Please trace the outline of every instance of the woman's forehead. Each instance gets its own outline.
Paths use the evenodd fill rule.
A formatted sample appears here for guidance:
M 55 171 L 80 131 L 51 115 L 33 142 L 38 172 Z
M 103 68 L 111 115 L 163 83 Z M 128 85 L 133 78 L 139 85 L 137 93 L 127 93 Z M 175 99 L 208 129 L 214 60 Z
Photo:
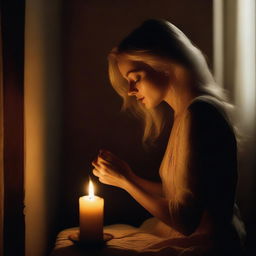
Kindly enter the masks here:
M 123 77 L 127 77 L 130 72 L 139 72 L 141 70 L 145 70 L 147 67 L 148 66 L 144 63 L 140 61 L 133 61 L 123 57 L 122 58 L 118 58 L 118 60 L 117 62 L 119 70 Z

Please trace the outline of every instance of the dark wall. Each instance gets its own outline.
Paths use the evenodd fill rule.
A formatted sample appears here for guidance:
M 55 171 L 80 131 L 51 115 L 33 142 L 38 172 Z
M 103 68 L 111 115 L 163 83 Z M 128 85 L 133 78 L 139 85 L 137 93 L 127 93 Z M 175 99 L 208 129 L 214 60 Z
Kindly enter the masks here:
M 24 116 L 24 76 L 23 72 L 24 68 L 24 33 L 25 11 L 25 1 L 11 0 L 13 1 L 0 1 L 0 8 L 0 79 L 0 109 L 0 127 L 0 179 L 1 183 L 0 196 L 0 248 L 0 255 L 6 256 L 10 255 L 25 256 L 25 227 L 24 204 Z M 12 238 L 15 233 L 15 239 Z
M 62 205 L 60 213 L 61 228 L 78 225 L 78 197 L 85 194 L 85 184 L 92 169 L 91 162 L 100 148 L 109 149 L 128 162 L 135 172 L 140 175 L 152 179 L 158 179 L 158 169 L 166 145 L 167 131 L 159 142 L 157 148 L 148 152 L 144 151 L 141 145 L 141 131 L 137 123 L 126 115 L 120 114 L 121 100 L 110 85 L 107 72 L 107 54 L 125 35 L 147 18 L 163 18 L 169 20 L 185 32 L 199 48 L 204 51 L 212 67 L 212 1 L 198 0 L 158 0 L 124 1 L 76 0 L 64 2 L 63 21 L 64 25 L 63 38 L 63 113 L 62 156 L 62 176 L 61 183 Z M 150 215 L 141 207 L 125 192 L 119 189 L 101 184 L 94 178 L 97 194 L 105 198 L 105 224 L 121 222 L 137 225 L 144 219 Z

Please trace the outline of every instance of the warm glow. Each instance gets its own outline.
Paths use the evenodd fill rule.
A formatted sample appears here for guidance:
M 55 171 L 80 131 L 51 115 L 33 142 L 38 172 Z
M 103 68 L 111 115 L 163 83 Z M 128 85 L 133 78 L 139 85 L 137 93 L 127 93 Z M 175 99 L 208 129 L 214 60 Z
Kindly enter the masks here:
M 89 180 L 89 199 L 92 199 L 90 200 L 94 199 L 94 189 L 93 184 L 91 180 Z

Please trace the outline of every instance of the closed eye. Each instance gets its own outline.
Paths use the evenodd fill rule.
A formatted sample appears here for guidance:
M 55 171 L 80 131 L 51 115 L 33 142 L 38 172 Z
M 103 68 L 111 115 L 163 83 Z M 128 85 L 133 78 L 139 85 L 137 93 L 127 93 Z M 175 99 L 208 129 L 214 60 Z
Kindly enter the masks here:
M 133 83 L 135 84 L 138 83 L 141 79 L 141 77 L 139 75 Z
M 132 86 L 134 86 L 141 81 L 141 76 L 139 75 L 137 75 L 132 78 L 131 76 L 129 80 L 128 78 L 128 83 Z
M 140 78 L 135 79 L 137 80 L 131 81 L 129 82 L 131 83 L 129 83 L 131 87 L 135 88 L 136 84 L 140 81 Z

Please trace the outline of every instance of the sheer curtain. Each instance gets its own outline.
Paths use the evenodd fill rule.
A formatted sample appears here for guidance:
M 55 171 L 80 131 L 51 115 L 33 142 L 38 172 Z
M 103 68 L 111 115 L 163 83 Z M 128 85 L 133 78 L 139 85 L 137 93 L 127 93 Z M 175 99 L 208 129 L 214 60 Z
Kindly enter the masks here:
M 256 211 L 254 194 L 256 191 L 256 174 L 255 170 L 256 162 L 256 90 L 256 79 L 255 75 L 256 67 L 255 42 L 255 0 L 214 0 L 214 71 L 217 82 L 226 89 L 227 89 L 235 106 L 234 117 L 235 122 L 241 134 L 241 150 L 239 156 L 239 181 L 237 195 L 238 202 L 245 221 L 248 227 L 255 227 L 254 213 Z

